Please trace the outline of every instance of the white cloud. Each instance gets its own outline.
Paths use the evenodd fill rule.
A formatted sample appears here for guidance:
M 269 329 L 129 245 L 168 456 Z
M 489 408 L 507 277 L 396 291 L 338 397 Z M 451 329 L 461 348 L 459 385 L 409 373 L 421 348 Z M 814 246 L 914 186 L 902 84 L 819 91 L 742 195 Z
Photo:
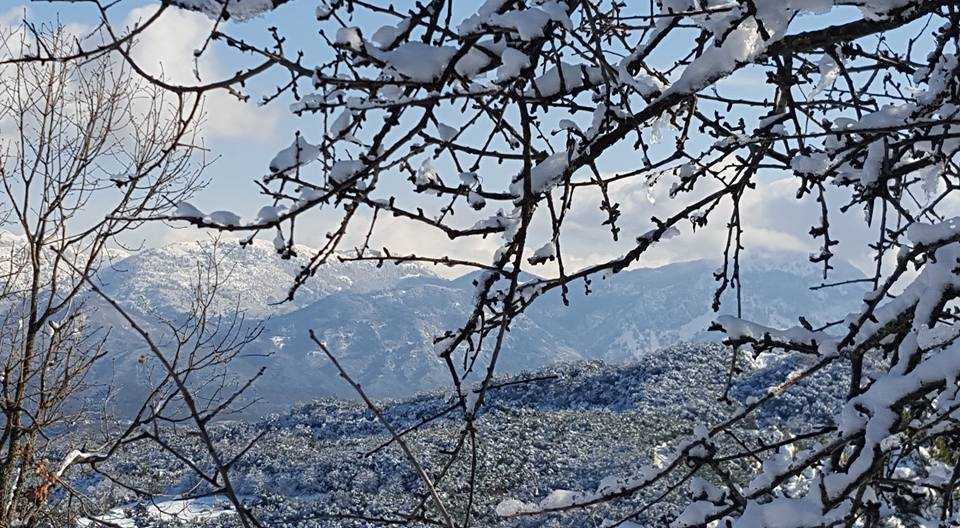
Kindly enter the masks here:
M 194 73 L 193 51 L 201 45 L 209 33 L 212 22 L 203 15 L 181 10 L 169 10 L 142 33 L 131 53 L 137 64 L 147 72 L 172 83 L 199 84 Z M 222 89 L 208 93 L 204 103 L 203 135 L 210 139 L 253 139 L 266 144 L 272 142 L 279 116 L 277 105 L 262 107 L 252 103 L 244 103 Z M 23 31 L 22 20 L 34 18 L 27 5 L 18 5 L 0 13 L 0 34 L 3 38 L 4 49 L 0 49 L 0 55 L 20 54 L 19 44 L 24 38 L 29 46 L 33 39 Z M 199 68 L 203 82 L 228 77 L 232 72 L 214 50 L 209 50 L 200 61 Z M 124 23 L 129 27 L 148 19 L 159 7 L 156 3 L 131 9 Z M 83 38 L 97 38 L 92 27 L 68 21 L 63 26 L 67 34 Z M 94 42 L 87 42 L 86 47 L 92 46 Z M 43 23 L 47 20 L 33 21 Z
M 667 178 L 648 192 L 646 182 L 640 181 L 611 185 L 610 198 L 620 204 L 621 215 L 616 224 L 620 229 L 619 241 L 613 242 L 609 226 L 601 225 L 607 215 L 599 210 L 600 196 L 596 190 L 581 191 L 567 219 L 561 237 L 561 246 L 567 270 L 578 269 L 619 257 L 634 247 L 636 237 L 655 227 L 651 217 L 665 220 L 688 204 L 716 189 L 706 185 L 691 195 L 684 194 L 672 199 L 667 195 L 672 179 Z M 819 205 L 809 195 L 800 200 L 796 199 L 798 180 L 790 175 L 775 180 L 756 183 L 756 188 L 747 190 L 741 201 L 740 208 L 743 229 L 742 242 L 749 250 L 813 253 L 819 251 L 821 240 L 812 238 L 808 233 L 811 226 L 819 222 Z M 727 225 L 732 210 L 729 198 L 709 214 L 707 226 L 694 231 L 689 221 L 682 221 L 679 226 L 682 235 L 654 245 L 640 259 L 638 266 L 660 266 L 668 263 L 706 258 L 714 259 L 721 258 L 727 236 Z M 842 243 L 833 249 L 838 256 L 866 272 L 873 264 L 866 243 L 872 235 L 863 222 L 861 210 L 855 209 L 843 214 L 833 211 L 831 215 L 831 238 Z M 530 234 L 530 245 L 535 247 L 549 238 L 548 225 L 542 217 Z M 830 187 L 827 198 L 834 208 L 843 202 L 846 191 Z M 555 272 L 549 265 L 542 268 L 547 274 Z
M 443 233 L 418 222 L 381 213 L 378 218 L 376 227 L 370 241 L 370 249 L 379 250 L 385 246 L 394 255 L 404 255 L 415 254 L 419 257 L 441 257 L 445 255 L 486 264 L 490 262 L 499 245 L 500 237 L 495 235 L 484 238 L 476 237 L 465 237 L 452 240 Z M 329 216 L 322 220 L 312 219 L 305 223 L 301 222 L 296 241 L 313 247 L 319 247 L 326 242 L 326 233 L 333 230 L 338 224 Z M 370 216 L 368 211 L 356 216 L 352 221 L 351 230 L 339 249 L 346 251 L 362 245 L 369 226 Z M 452 278 L 473 270 L 463 267 L 429 266 L 435 273 Z
M 602 224 L 606 217 L 599 209 L 599 195 L 595 190 L 579 191 L 561 234 L 562 255 L 568 272 L 619 257 L 634 246 L 636 237 L 654 227 L 650 217 L 667 218 L 692 199 L 686 194 L 671 200 L 667 194 L 670 182 L 666 181 L 652 189 L 650 201 L 644 181 L 611 186 L 611 197 L 620 203 L 620 240 L 614 243 L 608 226 Z M 819 205 L 808 196 L 801 200 L 795 199 L 797 179 L 788 176 L 774 181 L 758 183 L 755 189 L 748 190 L 741 203 L 744 232 L 742 241 L 749 250 L 812 253 L 818 251 L 820 241 L 808 236 L 809 227 L 819 221 Z M 443 233 L 417 222 L 381 214 L 372 241 L 372 248 L 387 247 L 391 253 L 436 257 L 443 256 L 489 264 L 503 241 L 499 235 L 450 239 Z M 727 235 L 726 226 L 732 208 L 727 200 L 712 212 L 708 226 L 693 231 L 686 220 L 681 225 L 682 236 L 654 245 L 637 264 L 645 267 L 703 258 L 718 259 L 722 254 Z M 863 224 L 860 210 L 836 215 L 831 218 L 832 238 L 841 240 L 841 245 L 834 249 L 839 256 L 865 271 L 870 270 L 872 263 L 865 244 L 870 233 Z M 315 246 L 324 242 L 326 232 L 335 228 L 338 216 L 328 212 L 301 223 L 298 242 Z M 527 252 L 531 252 L 550 239 L 551 232 L 544 208 L 533 221 L 527 241 Z M 360 245 L 369 225 L 368 213 L 354 218 L 350 233 L 342 248 Z M 457 215 L 455 225 L 468 228 L 477 218 L 470 214 L 463 218 L 464 211 Z M 528 269 L 547 276 L 556 274 L 555 263 Z M 828 199 L 835 205 L 841 202 L 844 190 L 830 189 Z M 492 215 L 501 204 L 491 204 L 479 214 L 481 218 Z M 449 270 L 436 269 L 442 273 L 454 276 L 463 272 L 462 267 Z M 708 193 L 704 188 L 697 196 Z
M 202 46 L 214 23 L 207 17 L 197 13 L 181 10 L 169 10 L 141 34 L 132 54 L 138 65 L 152 75 L 161 76 L 167 82 L 193 85 L 229 77 L 233 73 L 213 49 L 208 49 L 199 62 L 201 81 L 197 80 L 194 70 L 194 51 Z M 208 95 L 205 102 L 206 119 L 204 129 L 207 136 L 234 139 L 244 139 L 253 136 L 265 143 L 272 138 L 279 117 L 275 106 L 262 107 L 250 102 L 245 103 L 223 90 L 216 90 Z M 154 4 L 132 9 L 126 20 L 128 26 L 147 20 L 160 6 Z
M 158 226 L 157 238 L 160 246 L 183 243 L 203 241 L 207 240 L 214 236 L 218 235 L 218 232 L 210 230 L 199 229 L 191 225 L 183 225 L 171 226 L 157 223 L 153 226 Z M 231 233 L 226 232 L 219 234 L 220 238 L 227 240 L 239 240 L 239 237 Z
M 15 6 L 0 14 L 0 27 L 7 28 L 12 28 L 20 25 L 20 23 L 29 13 L 29 8 L 26 4 Z

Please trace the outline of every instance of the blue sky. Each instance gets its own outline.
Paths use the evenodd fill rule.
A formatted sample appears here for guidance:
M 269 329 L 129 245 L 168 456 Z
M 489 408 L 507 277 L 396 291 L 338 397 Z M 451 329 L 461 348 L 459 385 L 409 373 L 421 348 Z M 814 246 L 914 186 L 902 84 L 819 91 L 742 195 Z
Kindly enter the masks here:
M 291 98 L 282 98 L 263 108 L 255 104 L 260 95 L 270 93 L 281 76 L 267 76 L 248 87 L 251 103 L 242 104 L 223 92 L 207 100 L 208 118 L 205 142 L 216 160 L 205 173 L 212 183 L 194 201 L 203 210 L 228 208 L 250 218 L 263 203 L 253 182 L 265 173 L 269 161 L 277 151 L 289 145 L 298 129 L 309 139 L 322 135 L 322 122 L 319 116 L 294 117 L 287 108 Z M 765 248 L 806 251 L 814 250 L 813 241 L 804 235 L 815 216 L 815 204 L 798 204 L 793 198 L 796 186 L 785 173 L 767 174 L 762 185 L 743 210 L 749 217 L 748 241 Z M 169 10 L 155 29 L 145 34 L 136 53 L 142 66 L 182 82 L 192 82 L 190 53 L 203 39 L 213 22 L 200 14 Z M 270 42 L 266 27 L 281 27 L 288 52 L 303 49 L 308 66 L 324 59 L 326 46 L 319 38 L 315 15 L 316 1 L 294 0 L 267 14 L 245 23 L 228 23 L 227 33 L 258 43 Z M 575 263 L 584 264 L 620 253 L 622 249 L 609 243 L 609 237 L 599 236 L 601 216 L 593 205 L 576 209 L 564 244 Z M 625 239 L 646 231 L 651 215 L 665 216 L 677 205 L 666 199 L 667 184 L 648 193 L 645 184 L 622 189 Z M 715 229 L 671 242 L 671 246 L 659 248 L 643 263 L 649 265 L 719 254 L 722 231 Z M 27 18 L 34 22 L 59 20 L 65 23 L 93 26 L 97 21 L 95 11 L 82 4 L 33 2 L 25 6 Z M 385 242 L 401 251 L 425 251 L 440 253 L 454 248 L 444 237 L 425 236 L 412 225 L 395 224 L 381 234 Z M 200 68 L 205 80 L 217 79 L 253 62 L 219 46 L 206 54 Z M 174 229 L 162 224 L 152 224 L 137 234 L 148 246 L 199 235 L 191 228 Z M 125 0 L 112 10 L 114 24 L 125 25 L 152 12 L 158 4 L 141 0 Z M 739 74 L 722 85 L 729 94 L 771 90 L 763 84 L 762 73 L 755 68 Z M 637 157 L 628 141 L 611 150 L 600 169 L 607 171 L 635 169 Z M 497 243 L 490 240 L 458 242 L 455 248 L 470 257 L 488 260 Z M 317 244 L 334 217 L 329 213 L 313 215 L 311 229 L 301 231 L 301 242 Z M 848 239 L 862 238 L 858 211 L 834 225 Z M 853 10 L 834 12 L 828 17 L 809 17 L 794 31 L 836 22 L 857 13 Z M 25 7 L 12 7 L 5 17 L 8 21 L 19 18 Z M 351 22 L 365 28 L 377 28 L 377 21 L 360 19 Z M 689 43 L 679 39 L 664 46 L 669 53 Z M 667 136 L 655 149 L 666 151 L 674 142 Z M 457 112 L 447 111 L 448 124 L 456 126 Z M 859 265 L 860 253 L 847 255 Z M 757 115 L 743 115 L 750 123 Z M 405 185 L 400 179 L 390 185 Z

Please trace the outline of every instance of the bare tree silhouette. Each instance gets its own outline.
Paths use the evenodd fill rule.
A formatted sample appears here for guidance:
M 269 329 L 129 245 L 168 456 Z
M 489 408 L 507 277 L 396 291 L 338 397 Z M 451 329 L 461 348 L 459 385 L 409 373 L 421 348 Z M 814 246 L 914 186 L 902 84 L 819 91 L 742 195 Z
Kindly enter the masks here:
M 195 298 L 190 318 L 147 322 L 162 331 L 150 336 L 143 321 L 105 295 L 98 285 L 98 272 L 115 261 L 121 236 L 141 223 L 119 218 L 164 214 L 202 185 L 195 141 L 200 100 L 186 101 L 148 84 L 131 80 L 128 70 L 105 54 L 87 61 L 17 62 L 5 64 L 0 73 L 0 118 L 4 135 L 0 141 L 3 227 L 14 230 L 0 233 L 4 255 L 0 297 L 0 350 L 3 423 L 0 435 L 0 526 L 68 525 L 90 508 L 82 493 L 70 484 L 74 466 L 93 468 L 135 443 L 150 442 L 191 466 L 209 483 L 201 492 L 226 495 L 240 513 L 244 512 L 229 482 L 230 460 L 208 439 L 209 422 L 226 411 L 249 385 L 230 383 L 224 368 L 260 330 L 245 323 L 241 313 L 209 314 L 219 283 L 216 259 L 198 264 Z M 111 329 L 90 321 L 92 312 L 113 308 L 143 340 L 161 371 L 136 415 L 112 422 L 102 402 L 90 403 L 110 391 L 89 376 L 95 365 L 125 351 L 107 343 Z M 2 36 L 3 56 L 17 56 L 33 45 L 55 53 L 72 47 L 73 36 L 61 27 L 31 34 L 16 31 Z M 206 448 L 206 459 L 195 460 L 167 441 L 167 432 L 185 422 Z M 173 346 L 157 346 L 157 335 L 172 337 Z
M 112 216 L 125 221 L 179 220 L 212 230 L 274 235 L 281 259 L 291 254 L 301 215 L 322 208 L 338 210 L 340 221 L 291 287 L 290 296 L 330 259 L 431 263 L 481 271 L 471 316 L 436 339 L 464 424 L 449 460 L 471 459 L 477 449 L 475 416 L 493 379 L 512 321 L 547 292 L 589 286 L 638 262 L 652 247 L 714 222 L 727 230 L 713 307 L 728 293 L 739 297 L 744 227 L 740 205 L 767 172 L 793 175 L 799 200 L 813 200 L 821 211 L 808 232 L 821 248 L 812 257 L 828 287 L 837 241 L 830 220 L 844 210 L 859 209 L 877 238 L 862 245 L 877 263 L 861 311 L 818 329 L 801 317 L 793 329 L 766 328 L 735 317 L 719 317 L 713 328 L 725 333 L 733 355 L 768 350 L 811 357 L 811 364 L 719 424 L 690 424 L 691 436 L 664 465 L 589 492 L 551 494 L 538 504 L 506 499 L 496 509 L 502 517 L 542 516 L 613 502 L 670 479 L 672 490 L 688 482 L 696 498 L 672 521 L 674 526 L 874 526 L 892 519 L 909 526 L 956 525 L 958 468 L 937 468 L 935 448 L 945 442 L 956 449 L 960 364 L 955 299 L 960 289 L 960 222 L 948 217 L 957 184 L 960 10 L 951 0 L 774 0 L 621 2 L 488 0 L 479 6 L 436 0 L 402 6 L 370 0 L 323 1 L 317 11 L 323 62 L 307 64 L 302 53 L 291 51 L 281 28 L 270 28 L 265 44 L 232 35 L 227 20 L 250 20 L 287 2 L 274 0 L 168 0 L 137 28 L 114 28 L 108 13 L 118 4 L 93 1 L 112 40 L 101 46 L 58 54 L 39 48 L 14 59 L 30 63 L 116 54 L 152 85 L 185 97 L 226 88 L 242 99 L 248 81 L 281 72 L 276 90 L 261 97 L 264 103 L 290 96 L 295 114 L 314 114 L 326 124 L 324 138 L 294 134 L 292 145 L 276 155 L 259 184 L 267 203 L 250 223 L 228 210 L 206 214 L 183 202 L 176 212 L 140 211 Z M 178 86 L 147 74 L 129 54 L 128 42 L 174 7 L 209 14 L 212 30 L 197 56 L 217 44 L 255 62 L 231 76 Z M 748 445 L 737 438 L 733 428 L 803 379 L 837 362 L 848 362 L 849 395 L 832 425 L 800 424 L 775 445 Z M 500 248 L 484 262 L 459 254 L 403 254 L 369 246 L 383 218 L 397 217 L 457 241 L 497 236 Z M 621 256 L 573 269 L 563 246 L 573 208 L 597 196 L 604 217 L 595 235 L 625 246 Z M 411 455 L 426 488 L 462 476 L 466 492 L 442 497 L 433 491 L 412 519 L 451 527 L 472 524 L 474 467 L 455 477 L 445 467 L 429 475 Z M 621 208 L 628 182 L 670 185 L 673 212 L 638 232 L 624 232 Z M 335 256 L 352 232 L 363 240 L 349 257 Z M 827 186 L 845 189 L 845 203 L 827 203 Z M 618 152 L 634 164 L 625 169 L 612 162 Z M 746 80 L 746 88 L 727 88 L 726 79 Z M 670 147 L 653 144 L 668 134 Z M 883 366 L 868 373 L 867 361 Z M 443 174 L 434 161 L 457 174 Z

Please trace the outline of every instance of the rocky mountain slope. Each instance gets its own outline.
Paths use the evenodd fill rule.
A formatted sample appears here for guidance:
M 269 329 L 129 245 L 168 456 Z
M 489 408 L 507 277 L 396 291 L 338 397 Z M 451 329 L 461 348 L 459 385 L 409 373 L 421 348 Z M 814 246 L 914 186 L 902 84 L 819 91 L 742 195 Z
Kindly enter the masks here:
M 300 309 L 267 321 L 262 339 L 253 347 L 272 354 L 255 363 L 268 366 L 266 378 L 256 391 L 267 400 L 276 401 L 271 387 L 282 387 L 285 394 L 295 391 L 306 399 L 325 394 L 352 396 L 349 388 L 339 380 L 332 366 L 319 355 L 306 334 L 312 328 L 370 393 L 382 397 L 396 397 L 444 384 L 448 379 L 445 367 L 436 355 L 433 338 L 463 322 L 474 287 L 468 277 L 452 281 L 424 275 L 404 279 L 392 287 L 361 295 L 349 292 L 334 293 Z M 636 360 L 662 347 L 682 341 L 715 341 L 721 336 L 706 331 L 716 314 L 709 308 L 715 284 L 711 276 L 717 264 L 706 260 L 624 272 L 590 287 L 594 292 L 586 296 L 583 289 L 572 288 L 570 306 L 563 305 L 557 292 L 539 300 L 514 325 L 505 342 L 501 371 L 508 373 L 581 359 L 600 359 L 615 363 Z M 811 291 L 806 285 L 819 283 L 814 272 L 803 275 L 787 266 L 788 255 L 766 257 L 744 270 L 744 316 L 772 326 L 797 325 L 796 314 L 804 314 L 816 325 L 841 318 L 858 304 L 863 288 L 848 286 L 828 291 Z M 735 313 L 735 305 L 727 300 L 720 313 Z M 838 271 L 852 276 L 858 272 L 850 267 Z
M 563 307 L 557 291 L 530 310 L 530 316 L 587 358 L 597 358 L 615 362 L 639 358 L 646 354 L 679 341 L 719 339 L 718 335 L 706 331 L 718 314 L 710 309 L 717 284 L 712 277 L 719 264 L 708 259 L 671 264 L 656 268 L 642 268 L 620 273 L 607 280 L 593 280 L 590 286 L 593 293 L 585 296 L 583 288 L 571 288 L 571 307 Z M 742 317 L 770 326 L 787 327 L 798 324 L 797 315 L 804 315 L 814 324 L 821 324 L 841 318 L 857 306 L 864 290 L 859 284 L 813 291 L 808 288 L 821 283 L 818 268 L 807 264 L 803 255 L 781 253 L 757 255 L 746 260 L 742 272 Z M 848 264 L 839 262 L 834 277 L 850 278 L 860 276 L 860 272 Z M 727 291 L 719 313 L 736 314 L 735 292 Z

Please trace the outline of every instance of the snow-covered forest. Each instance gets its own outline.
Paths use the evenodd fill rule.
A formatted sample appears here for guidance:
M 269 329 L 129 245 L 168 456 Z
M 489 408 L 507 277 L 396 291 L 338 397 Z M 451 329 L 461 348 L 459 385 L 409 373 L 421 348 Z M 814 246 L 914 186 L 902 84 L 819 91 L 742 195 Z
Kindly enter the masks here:
M 0 406 L 0 526 L 533 526 L 789 528 L 838 526 L 942 528 L 960 526 L 960 196 L 960 4 L 952 0 L 250 0 L 88 0 L 26 8 L 0 19 L 0 278 Z M 280 110 L 277 118 L 240 118 L 252 108 Z

